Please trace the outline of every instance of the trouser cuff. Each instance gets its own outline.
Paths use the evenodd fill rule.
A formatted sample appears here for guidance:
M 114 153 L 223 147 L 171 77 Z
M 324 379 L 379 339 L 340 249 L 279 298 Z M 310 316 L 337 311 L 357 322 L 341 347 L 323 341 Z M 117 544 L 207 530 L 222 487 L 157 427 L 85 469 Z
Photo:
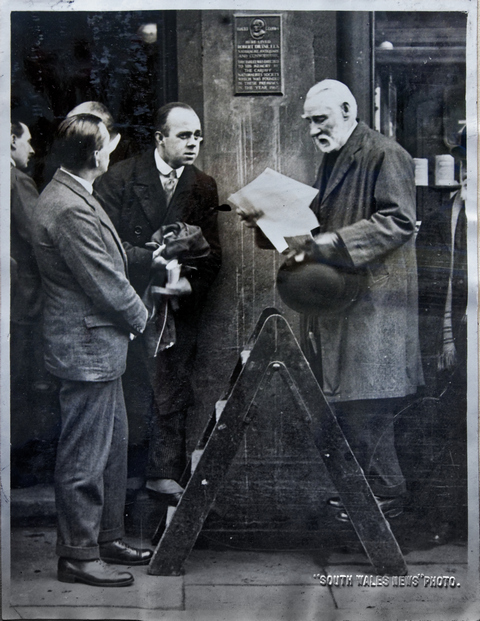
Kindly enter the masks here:
M 118 539 L 122 539 L 124 535 L 124 531 L 123 527 L 119 527 L 119 528 L 107 530 L 100 531 L 98 538 L 98 543 L 101 544 L 110 542 Z
M 85 561 L 98 559 L 100 557 L 99 550 L 99 546 L 79 547 L 70 546 L 61 544 L 56 544 L 56 554 L 61 557 L 65 557 L 77 560 L 81 560 Z

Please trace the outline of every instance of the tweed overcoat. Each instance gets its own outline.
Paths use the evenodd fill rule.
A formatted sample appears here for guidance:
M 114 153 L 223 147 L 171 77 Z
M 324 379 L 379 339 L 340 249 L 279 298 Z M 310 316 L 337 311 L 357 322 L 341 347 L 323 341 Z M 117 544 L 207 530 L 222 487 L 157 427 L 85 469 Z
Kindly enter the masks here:
M 62 379 L 98 382 L 116 379 L 124 373 L 130 332 L 138 335 L 145 327 L 147 310 L 126 277 L 126 257 L 120 240 L 111 221 L 97 200 L 72 176 L 58 169 L 54 177 L 41 194 L 33 217 L 33 244 L 42 279 L 45 298 L 44 307 L 45 360 L 48 371 Z
M 413 160 L 398 143 L 359 123 L 340 153 L 330 176 L 322 198 L 314 200 L 312 207 L 318 218 L 322 232 L 337 232 L 347 249 L 355 268 L 365 276 L 365 286 L 356 301 L 344 311 L 321 312 L 317 315 L 303 316 L 301 326 L 303 347 L 323 385 L 326 397 L 332 402 L 353 400 L 403 397 L 413 393 L 423 382 L 418 333 L 418 285 L 414 235 L 416 219 L 416 204 Z M 321 164 L 315 187 L 320 187 L 323 171 Z

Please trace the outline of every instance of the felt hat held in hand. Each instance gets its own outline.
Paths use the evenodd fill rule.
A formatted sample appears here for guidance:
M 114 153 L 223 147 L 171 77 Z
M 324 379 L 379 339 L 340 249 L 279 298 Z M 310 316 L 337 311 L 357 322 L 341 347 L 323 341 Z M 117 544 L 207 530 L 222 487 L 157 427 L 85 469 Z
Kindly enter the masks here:
M 327 311 L 339 311 L 348 307 L 357 299 L 364 287 L 366 276 L 363 272 L 358 273 L 351 270 L 345 270 L 320 262 L 305 262 L 297 263 L 288 261 L 280 267 L 277 277 L 277 288 L 282 301 L 290 308 L 300 313 L 317 314 Z

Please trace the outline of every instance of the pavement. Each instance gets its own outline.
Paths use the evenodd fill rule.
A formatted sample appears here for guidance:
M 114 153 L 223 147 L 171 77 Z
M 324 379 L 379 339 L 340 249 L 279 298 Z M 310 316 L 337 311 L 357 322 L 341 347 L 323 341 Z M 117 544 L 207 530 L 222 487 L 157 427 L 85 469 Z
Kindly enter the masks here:
M 183 576 L 149 576 L 147 566 L 128 569 L 136 577 L 133 586 L 120 588 L 103 588 L 57 582 L 56 576 L 55 536 L 53 490 L 48 486 L 22 490 L 13 490 L 11 508 L 10 550 L 3 541 L 4 559 L 3 586 L 3 619 L 99 619 L 194 621 L 473 621 L 480 619 L 480 599 L 478 593 L 478 576 L 468 562 L 468 544 L 461 540 L 441 540 L 425 545 L 415 545 L 415 538 L 398 540 L 409 570 L 408 576 L 377 576 L 358 543 L 342 547 L 331 531 L 320 543 L 312 536 L 311 545 L 298 547 L 281 545 L 276 549 L 260 546 L 240 547 L 196 545 L 185 562 Z M 149 538 L 136 523 L 126 538 L 131 544 L 143 547 L 151 545 Z

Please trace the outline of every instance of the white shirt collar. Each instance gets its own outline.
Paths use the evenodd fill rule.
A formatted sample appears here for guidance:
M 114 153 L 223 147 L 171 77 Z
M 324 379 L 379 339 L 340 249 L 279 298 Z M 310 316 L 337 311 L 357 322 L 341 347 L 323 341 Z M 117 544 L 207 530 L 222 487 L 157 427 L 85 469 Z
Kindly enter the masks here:
M 77 181 L 91 194 L 93 194 L 93 184 L 86 180 L 74 174 L 62 167 L 59 168 L 64 172 L 69 175 Z
M 13 166 L 16 167 L 16 163 L 12 157 L 10 157 L 10 161 Z
M 156 167 L 161 174 L 167 176 L 174 169 L 164 161 L 159 154 L 157 149 L 155 148 L 154 154 Z M 184 166 L 176 169 L 176 175 L 178 179 L 183 172 Z

